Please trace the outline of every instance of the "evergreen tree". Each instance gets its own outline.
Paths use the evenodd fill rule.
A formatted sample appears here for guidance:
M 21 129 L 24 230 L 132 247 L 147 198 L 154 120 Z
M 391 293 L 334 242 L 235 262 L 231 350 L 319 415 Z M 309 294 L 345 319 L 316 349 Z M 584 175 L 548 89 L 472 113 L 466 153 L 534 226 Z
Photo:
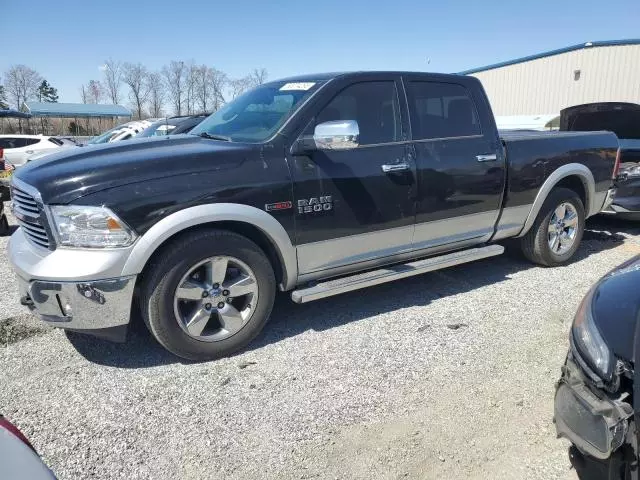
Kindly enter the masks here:
M 46 79 L 43 79 L 41 83 L 38 88 L 37 94 L 40 102 L 54 103 L 58 103 L 58 98 L 57 89 L 51 86 Z

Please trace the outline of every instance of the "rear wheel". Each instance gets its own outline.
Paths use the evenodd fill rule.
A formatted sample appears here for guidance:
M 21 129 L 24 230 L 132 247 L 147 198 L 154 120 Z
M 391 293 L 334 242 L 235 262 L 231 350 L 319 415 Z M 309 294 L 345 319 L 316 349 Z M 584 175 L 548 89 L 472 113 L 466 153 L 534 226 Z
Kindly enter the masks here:
M 567 262 L 574 254 L 578 248 L 584 232 L 585 224 L 585 215 L 583 203 L 578 195 L 572 190 L 565 188 L 557 188 L 552 190 L 542 207 L 532 227 L 520 240 L 520 246 L 524 255 L 531 261 L 546 266 L 556 266 Z
M 208 230 L 188 234 L 178 239 L 163 251 L 145 274 L 142 291 L 142 301 L 143 317 L 152 334 L 167 349 L 180 357 L 191 360 L 207 360 L 230 355 L 245 346 L 260 332 L 270 315 L 275 295 L 275 278 L 270 262 L 260 248 L 247 238 L 232 232 L 216 230 Z

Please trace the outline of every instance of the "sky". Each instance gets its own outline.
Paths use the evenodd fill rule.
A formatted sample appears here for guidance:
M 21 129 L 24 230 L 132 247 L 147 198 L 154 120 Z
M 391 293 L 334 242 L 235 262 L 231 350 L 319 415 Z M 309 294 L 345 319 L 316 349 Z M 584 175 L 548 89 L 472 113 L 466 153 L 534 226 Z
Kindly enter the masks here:
M 172 60 L 194 60 L 224 71 L 231 77 L 242 77 L 255 68 L 267 68 L 270 79 L 305 73 L 356 70 L 396 70 L 454 72 L 589 41 L 640 38 L 640 0 L 535 0 L 439 0 L 320 0 L 312 1 L 269 0 L 195 1 L 130 0 L 88 1 L 0 0 L 0 78 L 11 65 L 24 64 L 36 70 L 58 90 L 61 102 L 80 102 L 80 85 L 92 79 L 102 80 L 101 66 L 107 58 L 131 62 L 141 62 L 151 70 L 157 70 Z

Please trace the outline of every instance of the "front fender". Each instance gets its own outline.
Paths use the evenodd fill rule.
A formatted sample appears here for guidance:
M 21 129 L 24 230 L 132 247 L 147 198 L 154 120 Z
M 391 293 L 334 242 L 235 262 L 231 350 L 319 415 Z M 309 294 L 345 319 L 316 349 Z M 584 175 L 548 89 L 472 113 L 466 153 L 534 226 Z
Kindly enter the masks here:
M 269 238 L 277 250 L 283 265 L 284 274 L 282 282 L 282 288 L 286 290 L 294 287 L 298 277 L 296 251 L 292 244 L 287 233 L 280 223 L 268 213 L 248 205 L 228 203 L 216 203 L 189 207 L 174 213 L 164 218 L 151 227 L 136 243 L 124 266 L 122 275 L 136 275 L 141 273 L 152 254 L 165 242 L 172 237 L 190 227 L 224 221 L 232 221 L 246 223 L 259 229 Z

